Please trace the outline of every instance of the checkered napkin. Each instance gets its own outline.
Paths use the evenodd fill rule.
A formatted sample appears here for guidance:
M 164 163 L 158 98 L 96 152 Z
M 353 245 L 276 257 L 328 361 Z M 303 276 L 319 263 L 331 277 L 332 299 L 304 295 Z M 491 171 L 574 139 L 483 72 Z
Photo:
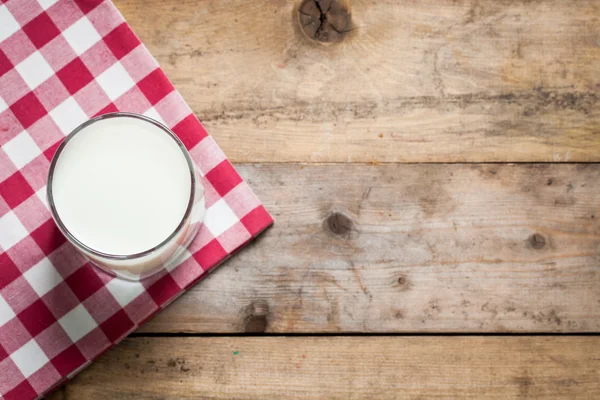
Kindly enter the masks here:
M 198 281 L 206 272 L 221 262 L 272 223 L 272 219 L 205 130 L 111 2 L 96 0 L 0 0 L 0 399 L 34 399 L 71 377 Z M 45 197 L 46 181 L 50 160 L 62 139 L 79 124 L 96 115 L 115 111 L 138 112 L 160 121 L 171 128 L 186 145 L 205 179 L 206 212 L 204 224 L 179 265 L 139 284 L 114 278 L 90 266 L 61 235 L 51 219 Z

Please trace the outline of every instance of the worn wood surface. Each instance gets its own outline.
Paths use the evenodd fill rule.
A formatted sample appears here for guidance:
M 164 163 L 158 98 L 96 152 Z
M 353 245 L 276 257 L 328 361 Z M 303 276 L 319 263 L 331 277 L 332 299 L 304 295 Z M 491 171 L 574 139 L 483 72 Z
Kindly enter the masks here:
M 358 0 L 346 1 L 353 29 L 332 46 L 324 46 L 308 39 L 299 28 L 297 9 L 300 1 L 281 0 L 185 1 L 143 0 L 115 0 L 118 7 L 231 160 L 237 162 L 360 162 L 596 161 L 600 161 L 600 2 L 593 0 L 568 1 L 468 0 Z
M 298 399 L 512 399 L 600 399 L 600 337 L 365 337 L 238 338 L 128 338 L 119 348 L 106 354 L 55 395 L 51 400 L 110 399 Z
M 261 331 L 286 333 L 305 332 L 508 332 L 587 332 L 600 330 L 600 165 L 535 164 L 445 165 L 306 165 L 272 164 L 236 166 L 275 217 L 277 223 L 257 240 L 141 328 L 146 332 L 230 332 Z
M 219 269 L 55 394 L 53 400 L 95 399 L 374 398 L 481 398 L 600 399 L 600 336 L 420 336 L 320 336 L 280 337 L 267 334 L 372 332 L 387 333 L 600 332 L 600 164 L 555 164 L 561 162 L 600 162 L 600 1 L 524 0 L 353 0 L 312 2 L 297 0 L 115 0 L 117 6 L 210 132 L 277 220 L 275 226 Z M 180 333 L 267 333 L 259 337 L 176 337 Z M 505 162 L 550 162 L 554 164 L 509 164 Z M 167 332 L 173 337 L 143 337 Z M 479 164 L 409 164 L 422 162 Z

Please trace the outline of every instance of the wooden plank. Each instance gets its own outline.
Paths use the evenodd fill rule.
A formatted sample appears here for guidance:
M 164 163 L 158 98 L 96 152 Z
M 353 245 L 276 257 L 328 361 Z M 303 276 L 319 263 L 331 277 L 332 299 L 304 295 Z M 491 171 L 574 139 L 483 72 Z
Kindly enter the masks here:
M 300 1 L 244 0 L 223 1 L 219 0 L 115 0 L 120 10 L 233 162 L 370 162 L 600 161 L 600 81 L 597 73 L 600 62 L 600 4 L 596 1 L 578 1 L 577 6 L 561 0 L 528 1 L 514 0 L 380 0 L 347 0 L 354 29 L 341 39 L 341 43 L 324 46 L 306 38 L 299 28 L 297 7 Z
M 596 399 L 600 397 L 600 337 L 282 337 L 238 338 L 131 338 L 101 358 L 54 396 L 52 400 L 99 399 L 263 399 L 270 398 L 319 399 L 519 399 Z
M 286 332 L 586 332 L 600 331 L 600 164 L 440 165 L 309 165 L 269 164 L 236 166 L 275 217 L 275 226 L 143 327 L 144 332 L 243 332 L 247 331 Z

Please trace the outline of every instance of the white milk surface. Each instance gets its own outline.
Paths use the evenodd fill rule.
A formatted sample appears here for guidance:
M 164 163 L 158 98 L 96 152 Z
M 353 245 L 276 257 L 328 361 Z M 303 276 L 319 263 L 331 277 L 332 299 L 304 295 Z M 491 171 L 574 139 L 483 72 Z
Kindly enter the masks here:
M 139 253 L 150 249 L 161 243 L 173 233 L 183 218 L 190 198 L 191 182 L 189 168 L 182 150 L 168 134 L 149 122 L 129 117 L 114 117 L 93 123 L 75 135 L 67 144 L 58 158 L 54 173 L 52 190 L 57 213 L 65 226 L 78 240 L 92 249 L 105 253 L 117 255 L 127 255 Z

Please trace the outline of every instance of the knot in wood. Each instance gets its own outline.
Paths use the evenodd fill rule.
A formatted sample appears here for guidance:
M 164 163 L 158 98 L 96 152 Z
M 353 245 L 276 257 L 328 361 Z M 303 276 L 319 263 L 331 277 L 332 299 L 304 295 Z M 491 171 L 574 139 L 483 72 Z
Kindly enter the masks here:
M 353 230 L 353 224 L 352 220 L 341 212 L 333 212 L 326 218 L 326 226 L 333 234 L 338 235 L 346 235 Z
M 308 38 L 315 40 L 321 43 L 330 43 L 341 42 L 353 28 L 351 14 L 349 10 L 348 1 L 340 0 L 304 0 L 298 8 L 299 22 L 301 29 Z
M 396 282 L 400 291 L 404 291 L 408 290 L 410 285 L 409 282 L 408 277 L 404 274 L 400 274 L 396 280 Z
M 546 243 L 546 242 L 545 238 L 541 235 L 537 233 L 534 234 L 529 237 L 529 242 L 532 248 L 537 249 L 541 249 L 545 247 Z
M 247 314 L 244 321 L 244 331 L 247 333 L 262 333 L 266 331 L 268 323 L 267 318 L 269 311 L 269 307 L 266 301 L 256 301 L 249 305 L 247 309 Z

